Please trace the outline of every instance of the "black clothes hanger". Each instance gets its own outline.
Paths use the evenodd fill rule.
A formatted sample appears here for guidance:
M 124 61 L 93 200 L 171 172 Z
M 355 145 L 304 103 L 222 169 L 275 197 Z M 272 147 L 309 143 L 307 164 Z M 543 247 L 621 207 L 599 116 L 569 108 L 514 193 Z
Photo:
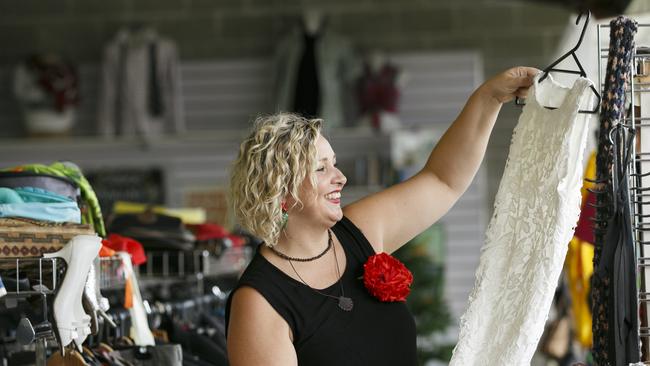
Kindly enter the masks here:
M 613 204 L 615 212 L 617 210 L 618 202 L 618 197 L 620 196 L 619 187 L 622 181 L 626 177 L 629 166 L 633 148 L 634 139 L 636 132 L 634 129 L 626 127 L 619 123 L 613 126 L 609 135 L 609 141 L 614 147 L 614 152 L 615 156 L 613 160 L 612 185 Z M 612 133 L 617 134 L 613 139 Z
M 586 73 L 575 53 L 582 43 L 590 17 L 590 11 L 586 11 L 579 14 L 578 18 L 576 20 L 576 25 L 578 25 L 583 15 L 585 15 L 585 21 L 580 36 L 576 45 L 570 50 L 544 69 L 542 75 L 539 80 L 541 82 L 552 72 L 575 74 L 586 78 Z M 560 63 L 570 56 L 572 56 L 579 70 L 573 70 L 554 68 Z M 598 113 L 601 99 L 600 95 L 592 83 L 590 88 L 597 98 L 597 104 L 593 110 L 579 110 L 579 113 L 584 113 L 593 114 Z M 522 99 L 516 98 L 514 104 L 522 106 L 526 104 L 519 101 Z M 557 109 L 554 107 L 544 107 L 548 109 Z

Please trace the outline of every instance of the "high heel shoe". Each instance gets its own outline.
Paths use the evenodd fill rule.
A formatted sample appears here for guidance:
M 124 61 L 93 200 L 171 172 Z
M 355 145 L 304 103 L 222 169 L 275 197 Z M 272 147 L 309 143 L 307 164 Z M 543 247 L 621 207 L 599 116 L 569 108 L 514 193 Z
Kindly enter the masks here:
M 97 335 L 98 327 L 98 318 L 101 316 L 113 329 L 116 325 L 110 317 L 105 313 L 109 308 L 108 300 L 103 297 L 99 289 L 99 284 L 98 277 L 95 270 L 95 266 L 91 264 L 83 294 L 82 301 L 84 309 L 91 318 L 91 331 L 93 335 Z
M 74 340 L 78 347 L 91 331 L 88 326 L 90 319 L 83 310 L 81 298 L 91 264 L 101 248 L 101 237 L 89 235 L 78 235 L 73 238 L 58 252 L 43 254 L 47 258 L 61 258 L 66 264 L 66 270 L 62 283 L 57 288 L 54 296 L 53 315 L 55 332 L 61 351 Z
M 92 300 L 88 296 L 85 290 L 82 296 L 82 303 L 85 313 L 89 316 L 90 320 L 90 331 L 92 335 L 97 335 L 98 331 L 98 322 L 97 313 L 93 305 Z

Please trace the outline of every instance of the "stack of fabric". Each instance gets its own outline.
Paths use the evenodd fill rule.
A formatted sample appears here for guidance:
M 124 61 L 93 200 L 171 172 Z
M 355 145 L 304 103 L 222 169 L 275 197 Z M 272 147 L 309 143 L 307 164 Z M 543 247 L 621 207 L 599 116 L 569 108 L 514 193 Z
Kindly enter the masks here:
M 91 333 L 91 319 L 96 320 L 96 313 L 103 311 L 99 306 L 101 295 L 93 283 L 88 283 L 87 279 L 101 247 L 101 239 L 98 235 L 104 235 L 103 221 L 94 192 L 79 169 L 73 164 L 56 163 L 48 166 L 39 164 L 24 165 L 0 171 L 0 258 L 52 258 L 55 263 L 65 265 L 56 267 L 59 277 L 58 283 L 43 283 L 42 276 L 20 278 L 13 287 L 2 287 L 4 291 L 15 292 L 48 287 L 55 292 L 51 306 L 51 320 L 54 325 L 54 332 L 61 349 L 72 344 L 79 347 Z M 5 261 L 0 268 L 3 274 L 20 277 L 24 275 Z

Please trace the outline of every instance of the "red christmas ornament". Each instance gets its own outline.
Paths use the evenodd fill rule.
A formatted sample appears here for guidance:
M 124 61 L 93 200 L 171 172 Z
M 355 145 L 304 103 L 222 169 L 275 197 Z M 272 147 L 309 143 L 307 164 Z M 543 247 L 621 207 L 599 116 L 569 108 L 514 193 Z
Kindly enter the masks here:
M 369 293 L 383 302 L 388 302 L 405 301 L 410 292 L 410 286 L 413 280 L 412 273 L 407 269 L 403 263 L 390 255 L 385 253 L 381 253 L 370 256 L 364 266 L 364 273 L 363 278 L 364 284 Z

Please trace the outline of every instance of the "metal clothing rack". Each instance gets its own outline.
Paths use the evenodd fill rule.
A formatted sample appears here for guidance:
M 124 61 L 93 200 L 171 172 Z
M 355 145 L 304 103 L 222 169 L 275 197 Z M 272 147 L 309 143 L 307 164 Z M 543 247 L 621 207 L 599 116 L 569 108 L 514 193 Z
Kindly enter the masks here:
M 40 301 L 43 321 L 38 324 L 32 325 L 33 319 L 22 317 L 15 332 L 15 342 L 21 346 L 28 346 L 33 344 L 36 358 L 35 366 L 46 366 L 47 348 L 56 344 L 53 326 L 48 320 L 48 296 L 53 296 L 62 280 L 61 275 L 64 262 L 56 257 L 51 258 L 35 257 L 17 257 L 15 258 L 0 258 L 0 269 L 3 279 L 12 281 L 5 281 L 6 294 L 0 300 L 9 309 L 17 307 L 19 300 L 36 297 L 40 297 Z M 121 257 L 105 257 L 96 260 L 101 287 L 114 286 L 112 287 L 124 286 L 124 276 L 120 273 Z M 29 282 L 28 288 L 23 287 Z
M 134 268 L 139 284 L 141 288 L 166 286 L 170 286 L 178 283 L 185 284 L 191 283 L 195 285 L 198 294 L 203 293 L 203 281 L 209 269 L 209 252 L 205 250 L 193 250 L 189 251 L 146 251 L 146 255 L 147 261 L 143 264 Z
M 650 198 L 650 144 L 650 100 L 650 82 L 639 83 L 634 79 L 639 76 L 639 61 L 646 57 L 650 61 L 650 55 L 638 55 L 636 47 L 633 52 L 629 89 L 626 94 L 624 119 L 618 122 L 636 132 L 630 162 L 628 180 L 632 226 L 635 243 L 635 256 L 637 260 L 637 301 L 639 312 L 639 334 L 641 341 L 641 362 L 650 366 Z M 602 39 L 607 37 L 601 37 L 603 29 L 609 29 L 610 25 L 597 25 L 598 59 L 598 80 L 602 93 L 604 93 L 604 69 L 607 63 L 609 45 L 602 46 Z M 650 24 L 638 24 L 638 27 L 650 27 Z M 650 79 L 650 70 L 646 69 L 647 75 Z
M 126 281 L 122 267 L 122 259 L 118 256 L 112 256 L 110 257 L 98 257 L 95 263 L 95 270 L 97 271 L 97 275 L 99 279 L 99 286 L 100 290 L 115 289 L 124 288 Z
M 207 277 L 216 276 L 233 272 L 239 272 L 244 269 L 252 257 L 252 247 L 233 247 L 224 250 L 217 254 L 207 250 L 177 251 L 146 251 L 147 262 L 141 266 L 135 267 L 139 282 L 142 287 L 168 285 L 179 283 L 195 282 L 199 294 L 203 293 L 204 281 Z
M 207 250 L 198 250 L 182 252 L 147 251 L 147 264 L 135 267 L 140 285 L 167 285 L 180 282 L 184 283 L 197 281 L 197 296 L 191 299 L 144 306 L 150 315 L 174 314 L 190 314 L 198 307 L 225 303 L 224 293 L 215 286 L 209 295 L 204 294 L 204 277 L 242 270 L 250 260 L 253 250 L 248 247 L 226 249 L 216 255 Z M 16 308 L 19 300 L 36 297 L 41 297 L 42 322 L 32 325 L 33 319 L 22 318 L 16 330 L 16 343 L 22 346 L 34 345 L 37 366 L 46 366 L 47 348 L 55 344 L 55 338 L 52 324 L 48 322 L 48 296 L 54 296 L 60 283 L 63 263 L 59 258 L 20 257 L 18 258 L 0 258 L 0 272 L 3 278 L 12 281 L 5 281 L 6 294 L 0 300 L 7 308 Z M 95 264 L 101 290 L 123 290 L 126 280 L 121 256 L 97 258 Z M 131 318 L 126 309 L 112 309 L 110 314 L 113 320 L 118 320 L 124 329 L 112 330 L 122 335 L 127 334 L 124 321 Z M 104 332 L 108 334 L 112 331 L 102 320 Z M 25 287 L 25 279 L 29 279 L 29 286 Z
M 52 324 L 48 322 L 48 312 L 47 297 L 55 293 L 58 283 L 57 258 L 21 257 L 19 258 L 0 258 L 0 268 L 5 273 L 12 273 L 11 279 L 15 279 L 15 287 L 5 285 L 7 293 L 2 299 L 7 308 L 13 308 L 17 306 L 19 300 L 38 295 L 41 299 L 41 308 L 44 320 L 39 324 L 33 325 L 28 318 L 24 317 L 20 320 L 16 333 L 16 341 L 23 346 L 34 344 L 35 352 L 35 366 L 46 366 L 46 358 L 47 342 L 55 340 Z M 31 283 L 28 289 L 21 289 L 21 280 L 35 281 L 35 285 Z
M 220 289 L 216 288 L 209 294 L 201 295 L 190 299 L 178 300 L 173 300 L 162 302 L 158 301 L 151 303 L 145 300 L 145 308 L 150 319 L 160 316 L 173 316 L 182 319 L 187 319 L 196 317 L 202 309 L 215 308 L 221 308 L 225 306 L 226 296 Z M 108 326 L 103 319 L 99 319 L 100 322 L 98 335 L 89 337 L 89 344 L 95 344 L 121 338 L 123 336 L 128 336 L 131 323 L 131 314 L 128 309 L 120 308 L 112 308 L 108 311 L 107 315 L 116 326 Z

